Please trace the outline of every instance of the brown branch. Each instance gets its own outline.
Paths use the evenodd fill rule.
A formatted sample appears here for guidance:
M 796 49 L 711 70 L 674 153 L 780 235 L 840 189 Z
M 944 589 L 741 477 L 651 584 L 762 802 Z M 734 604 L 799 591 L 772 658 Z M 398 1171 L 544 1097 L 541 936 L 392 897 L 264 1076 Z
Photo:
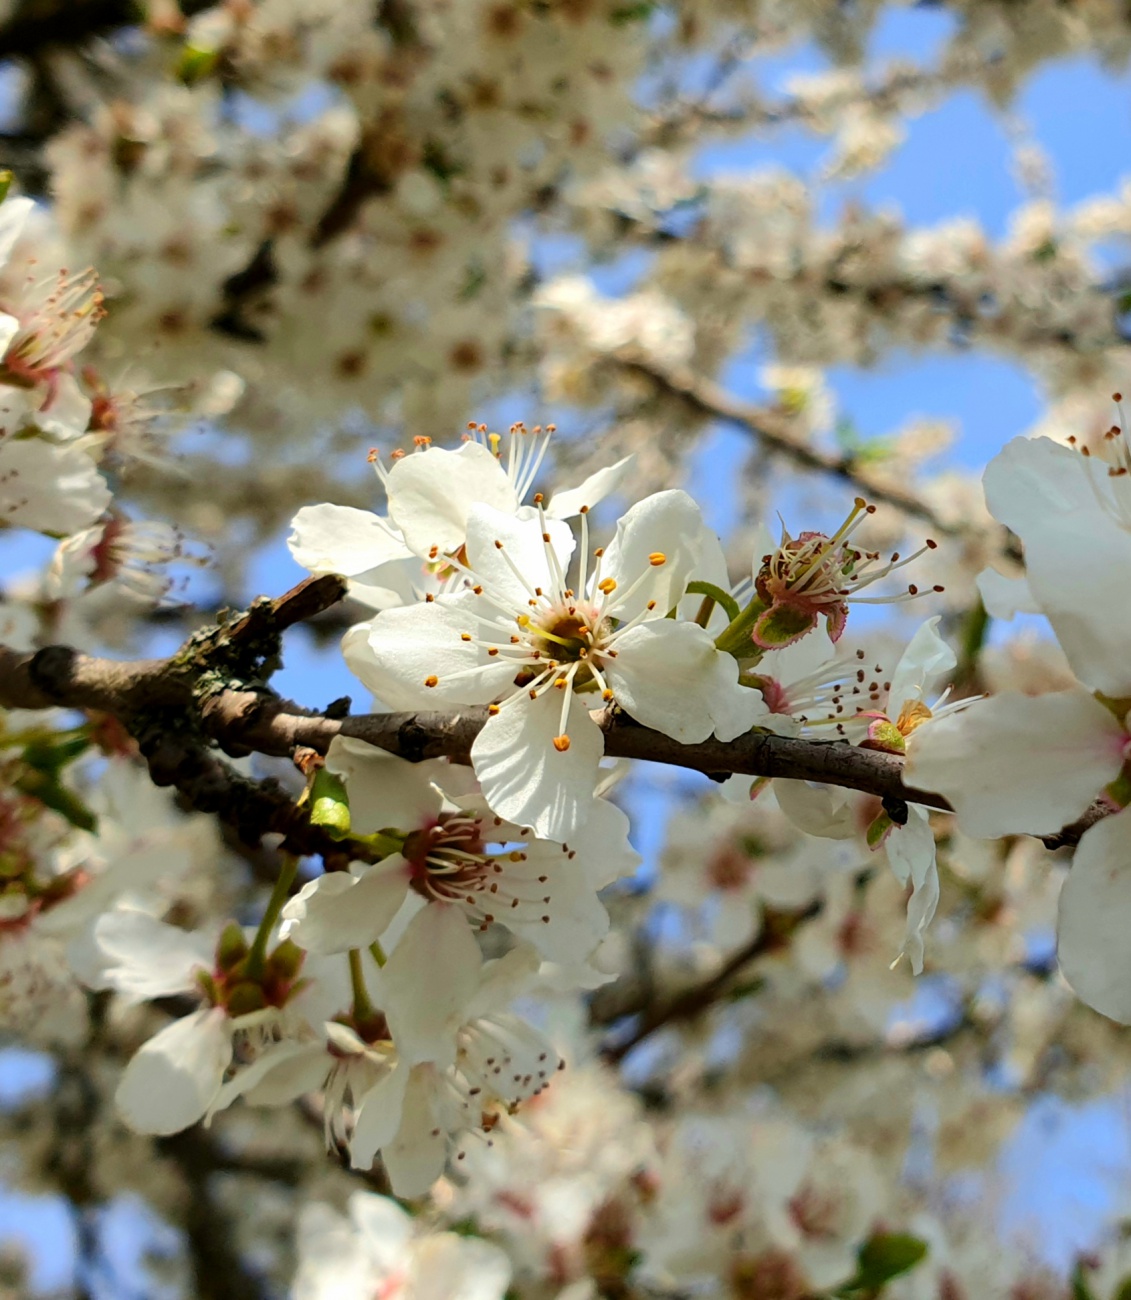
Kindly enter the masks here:
M 767 912 L 759 934 L 731 956 L 714 975 L 683 991 L 666 1003 L 646 1009 L 628 1037 L 602 1051 L 603 1058 L 610 1063 L 618 1063 L 641 1042 L 662 1027 L 698 1017 L 723 997 L 732 980 L 757 958 L 787 946 L 795 930 L 820 914 L 823 905 L 818 900 L 800 912 Z
M 324 754 L 336 735 L 358 738 L 412 762 L 441 756 L 465 763 L 488 714 L 484 707 L 451 713 L 424 711 L 344 716 L 306 711 L 270 692 L 265 679 L 276 665 L 281 630 L 318 613 L 341 597 L 345 580 L 333 575 L 309 579 L 277 600 L 259 599 L 240 617 L 195 635 L 170 659 L 123 662 L 100 659 L 58 645 L 23 654 L 0 645 L 0 708 L 42 709 L 55 706 L 110 713 L 136 738 L 157 784 L 175 785 L 192 807 L 217 813 L 253 842 L 268 830 L 284 833 L 295 850 L 340 856 L 352 846 L 331 841 L 318 827 L 310 827 L 284 791 L 268 782 L 254 783 L 236 773 L 209 748 L 212 742 L 228 753 L 293 757 L 300 747 Z M 904 784 L 902 756 L 856 747 L 845 741 L 818 741 L 754 731 L 727 742 L 713 739 L 687 744 L 640 725 L 615 707 L 598 714 L 607 755 L 682 767 L 722 779 L 732 774 L 809 781 L 854 790 L 881 798 L 896 820 L 903 803 L 950 811 L 944 796 Z M 1099 807 L 1046 841 L 1052 848 L 1073 845 L 1103 811 Z M 264 680 L 253 679 L 258 668 L 264 669 Z
M 871 471 L 852 455 L 828 452 L 814 446 L 794 432 L 787 420 L 770 408 L 743 402 L 729 394 L 720 386 L 687 370 L 668 370 L 637 354 L 622 352 L 609 358 L 624 370 L 647 378 L 660 390 L 681 400 L 698 414 L 733 425 L 749 433 L 770 450 L 780 454 L 801 468 L 824 473 L 848 482 L 873 501 L 893 506 L 910 516 L 923 520 L 935 531 L 943 535 L 960 536 L 970 533 L 970 529 L 942 519 L 932 507 L 915 493 Z

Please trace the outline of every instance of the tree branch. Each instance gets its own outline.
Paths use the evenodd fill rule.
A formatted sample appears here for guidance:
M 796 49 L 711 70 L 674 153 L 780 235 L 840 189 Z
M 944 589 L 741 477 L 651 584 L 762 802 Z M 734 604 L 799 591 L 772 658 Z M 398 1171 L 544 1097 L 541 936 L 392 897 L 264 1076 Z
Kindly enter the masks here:
M 325 754 L 336 735 L 357 738 L 413 762 L 440 756 L 467 763 L 473 743 L 488 717 L 485 707 L 450 713 L 424 711 L 340 716 L 336 710 L 309 712 L 273 693 L 265 680 L 277 665 L 280 630 L 316 614 L 341 598 L 345 580 L 333 575 L 309 579 L 275 601 L 262 598 L 236 619 L 195 634 L 167 660 L 112 661 L 56 645 L 24 654 L 0 645 L 0 707 L 26 709 L 61 707 L 110 713 L 136 738 L 156 784 L 175 785 L 192 808 L 217 813 L 252 843 L 269 830 L 287 835 L 291 851 L 341 857 L 355 846 L 332 840 L 302 814 L 277 784 L 253 782 L 235 772 L 209 748 L 213 743 L 227 753 L 293 757 L 300 748 Z M 891 808 L 907 802 L 947 812 L 951 808 L 944 796 L 904 784 L 902 756 L 854 746 L 844 740 L 818 741 L 753 731 L 734 740 L 684 743 L 641 725 L 614 707 L 598 713 L 606 755 L 679 766 L 721 779 L 733 774 L 810 781 L 872 794 Z M 1055 848 L 1073 845 L 1104 810 L 1098 807 L 1045 842 Z
M 854 456 L 823 451 L 797 435 L 786 420 L 769 408 L 742 402 L 728 393 L 720 386 L 687 370 L 666 370 L 642 355 L 624 352 L 610 356 L 610 360 L 628 372 L 643 376 L 665 393 L 679 398 L 698 414 L 733 425 L 751 434 L 771 451 L 778 453 L 803 469 L 824 473 L 848 482 L 872 500 L 896 507 L 909 516 L 922 520 L 941 535 L 960 536 L 970 533 L 970 529 L 942 519 L 932 507 L 915 493 L 871 471 Z

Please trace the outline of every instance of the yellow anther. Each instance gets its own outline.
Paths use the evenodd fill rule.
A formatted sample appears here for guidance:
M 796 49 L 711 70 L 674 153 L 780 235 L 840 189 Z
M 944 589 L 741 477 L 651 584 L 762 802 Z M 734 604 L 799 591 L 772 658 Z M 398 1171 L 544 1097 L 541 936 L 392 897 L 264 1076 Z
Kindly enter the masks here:
M 606 688 L 602 693 L 602 699 L 606 702 L 611 702 L 614 698 L 614 694 L 612 690 Z
M 555 749 L 559 752 L 566 752 L 570 747 L 570 738 L 564 734 L 553 738 L 553 744 Z
M 530 616 L 526 614 L 518 614 L 516 617 L 516 623 L 520 626 L 525 628 L 529 626 L 531 622 Z
M 613 578 L 609 577 L 602 580 L 598 585 L 598 589 L 607 595 L 612 593 L 617 588 L 617 583 Z
M 648 558 L 651 566 L 658 567 L 666 563 L 666 554 L 657 551 L 650 554 Z
M 426 687 L 433 688 L 438 685 L 438 677 L 435 675 L 430 675 L 425 678 L 424 683 Z
M 465 633 L 461 633 L 461 641 L 466 642 L 471 642 L 473 638 L 472 638 L 471 634 Z

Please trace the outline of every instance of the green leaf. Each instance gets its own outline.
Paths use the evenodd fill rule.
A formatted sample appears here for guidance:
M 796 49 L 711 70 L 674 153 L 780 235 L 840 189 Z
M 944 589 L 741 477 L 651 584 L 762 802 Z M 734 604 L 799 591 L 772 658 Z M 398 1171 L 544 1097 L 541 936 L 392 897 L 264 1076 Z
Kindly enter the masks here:
M 686 590 L 688 594 L 698 594 L 708 597 L 721 607 L 726 613 L 730 623 L 739 618 L 741 611 L 739 605 L 730 594 L 714 584 L 699 579 L 688 584 Z
M 311 823 L 325 828 L 332 838 L 340 839 L 349 835 L 351 822 L 348 796 L 343 782 L 324 768 L 320 768 L 316 773 L 311 787 Z
M 94 832 L 97 827 L 97 818 L 75 792 L 69 789 L 58 780 L 57 774 L 27 767 L 14 783 L 19 792 L 34 798 L 47 807 L 58 813 L 78 829 Z
M 927 1256 L 928 1247 L 924 1241 L 908 1234 L 882 1233 L 873 1236 L 861 1246 L 858 1252 L 856 1276 L 838 1290 L 838 1295 L 850 1295 L 857 1292 L 868 1293 L 879 1292 L 889 1282 L 913 1269 Z

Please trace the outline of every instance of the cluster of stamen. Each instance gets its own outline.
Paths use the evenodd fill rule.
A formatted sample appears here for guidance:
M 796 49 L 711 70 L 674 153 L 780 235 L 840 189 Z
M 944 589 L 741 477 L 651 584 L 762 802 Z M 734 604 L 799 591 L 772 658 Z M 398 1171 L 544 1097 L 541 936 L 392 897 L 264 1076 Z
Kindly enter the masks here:
M 476 442 L 487 448 L 503 466 L 520 502 L 531 488 L 541 467 L 556 428 L 555 424 L 535 425 L 531 428 L 521 421 L 510 424 L 507 435 L 508 441 L 504 464 L 503 435 L 489 430 L 487 424 L 468 422 L 463 440 Z
M 1088 479 L 1099 507 L 1106 513 L 1124 530 L 1131 532 L 1131 442 L 1128 437 L 1126 416 L 1122 406 L 1122 393 L 1116 392 L 1111 396 L 1119 415 L 1119 423 L 1111 426 L 1103 435 L 1102 455 L 1094 455 L 1086 444 L 1080 444 L 1075 435 L 1070 435 L 1067 440 L 1069 446 L 1084 457 L 1089 468 Z M 1101 486 L 1106 478 L 1108 490 Z M 1098 464 L 1103 466 L 1103 472 L 1096 468 Z
M 21 305 L 11 313 L 20 320 L 20 328 L 11 342 L 4 357 L 4 367 L 11 375 L 33 382 L 46 380 L 89 343 L 98 322 L 104 314 L 103 298 L 94 269 L 89 269 L 72 277 L 65 269 L 59 272 L 56 281 L 30 286 L 27 297 L 29 305 Z
M 771 613 L 781 610 L 791 615 L 792 637 L 779 635 L 770 641 L 755 628 L 754 641 L 767 649 L 790 643 L 814 628 L 819 618 L 824 616 L 831 641 L 838 640 L 846 624 L 849 603 L 870 604 L 894 603 L 924 594 L 916 584 L 907 585 L 906 591 L 888 596 L 863 596 L 859 593 L 937 547 L 932 539 L 905 558 L 895 551 L 885 560 L 879 552 L 862 550 L 848 544 L 850 536 L 877 508 L 857 497 L 847 518 L 832 536 L 809 530 L 792 539 L 784 530 L 777 550 L 763 557 L 762 567 L 755 581 L 756 592 Z M 760 621 L 769 630 L 770 619 L 764 615 Z M 935 585 L 932 590 L 940 593 L 944 588 Z
M 549 592 L 531 583 L 508 555 L 504 541 L 496 539 L 494 545 L 517 580 L 528 593 L 524 610 L 496 600 L 472 571 L 457 558 L 451 562 L 462 570 L 473 592 L 496 612 L 476 616 L 479 627 L 461 633 L 461 640 L 486 650 L 487 656 L 515 666 L 514 688 L 488 710 L 493 716 L 524 696 L 533 701 L 554 690 L 561 692 L 561 722 L 552 743 L 560 753 L 570 749 L 567 721 L 574 691 L 599 691 L 605 703 L 615 698 L 605 674 L 610 662 L 617 658 L 617 643 L 626 632 L 654 614 L 655 602 L 650 600 L 638 614 L 622 623 L 616 615 L 650 577 L 652 570 L 668 562 L 664 552 L 650 553 L 647 568 L 622 590 L 616 578 L 602 575 L 604 547 L 593 550 L 594 570 L 588 574 L 588 507 L 581 507 L 581 562 L 576 587 L 570 586 L 552 545 L 540 493 L 535 496 L 548 572 L 554 586 Z M 446 680 L 479 672 L 476 667 L 449 674 Z M 424 678 L 425 686 L 437 687 L 440 677 L 433 673 Z
M 530 863 L 528 851 L 530 828 L 506 828 L 499 817 L 489 821 L 461 813 L 442 813 L 433 825 L 411 833 L 402 851 L 411 868 L 410 886 L 427 900 L 462 906 L 483 931 L 496 922 L 550 923 L 553 900 L 551 879 L 541 858 L 537 867 Z M 561 845 L 562 862 L 574 859 L 576 851 Z M 514 834 L 519 838 L 508 846 L 498 837 Z
M 530 428 L 520 421 L 511 425 L 506 436 L 509 441 L 504 453 L 503 447 L 504 435 L 489 430 L 486 424 L 470 421 L 462 438 L 463 442 L 474 442 L 486 448 L 502 465 L 513 486 L 517 499 L 521 502 L 530 490 L 543 463 L 553 435 L 556 431 L 556 424 L 536 425 Z M 372 447 L 368 454 L 368 461 L 374 468 L 383 486 L 387 487 L 389 471 L 382 465 L 378 449 Z M 418 435 L 413 438 L 414 452 L 427 451 L 433 444 L 432 438 L 426 435 Z M 404 458 L 407 453 L 401 448 L 390 453 L 390 459 L 395 462 Z
M 809 674 L 786 684 L 773 678 L 755 676 L 751 679 L 757 684 L 771 712 L 792 716 L 808 731 L 832 726 L 841 737 L 848 734 L 847 724 L 857 721 L 879 707 L 890 688 L 890 681 L 885 680 L 885 670 L 877 662 L 870 671 L 863 666 L 866 659 L 865 651 L 859 648 L 855 653 L 856 669 L 842 659 L 828 661 Z

